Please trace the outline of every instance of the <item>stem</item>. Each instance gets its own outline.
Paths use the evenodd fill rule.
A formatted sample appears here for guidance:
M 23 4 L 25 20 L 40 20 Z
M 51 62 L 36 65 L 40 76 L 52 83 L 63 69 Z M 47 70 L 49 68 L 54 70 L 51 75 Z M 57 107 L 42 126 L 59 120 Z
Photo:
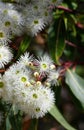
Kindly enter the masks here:
M 38 130 L 38 119 L 36 119 L 35 126 L 35 130 Z
M 30 126 L 31 122 L 31 118 L 30 120 L 28 116 L 26 116 L 23 121 L 23 126 L 22 130 L 28 130 Z
M 57 6 L 56 8 L 61 10 L 65 10 L 63 11 L 74 14 L 84 14 L 84 12 L 78 11 L 79 10 L 74 10 L 67 8 L 63 6 Z

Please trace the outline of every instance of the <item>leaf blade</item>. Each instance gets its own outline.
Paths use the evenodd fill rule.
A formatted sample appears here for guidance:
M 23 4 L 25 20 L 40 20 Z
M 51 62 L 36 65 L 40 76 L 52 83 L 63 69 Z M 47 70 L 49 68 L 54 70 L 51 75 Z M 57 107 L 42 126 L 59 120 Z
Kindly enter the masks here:
M 56 62 L 59 63 L 59 61 L 58 61 L 61 56 L 62 56 L 65 46 L 65 37 L 66 33 L 64 21 L 61 19 L 60 18 L 58 25 L 58 27 L 56 39 Z
M 11 130 L 11 124 L 9 120 L 9 117 L 7 117 L 6 120 L 6 130 Z
M 67 122 L 59 111 L 57 107 L 57 106 L 54 105 L 53 107 L 49 112 L 62 126 L 68 130 L 77 130 L 74 128 Z
M 55 63 L 56 62 L 58 64 L 60 64 L 59 59 L 62 55 L 64 51 L 65 46 L 66 44 L 65 43 L 66 31 L 64 21 L 61 17 L 58 19 L 56 19 L 56 20 L 52 26 L 51 27 L 50 29 L 49 27 L 48 34 L 48 44 L 49 52 L 51 56 Z
M 84 86 L 83 88 L 84 84 L 84 80 L 79 76 L 75 73 L 71 71 L 68 69 L 67 68 L 66 77 L 66 82 L 69 87 L 70 88 L 72 92 L 75 96 L 81 103 L 84 108 Z
M 31 37 L 29 36 L 25 36 L 25 37 L 21 43 L 19 48 L 18 53 L 16 57 L 17 58 L 27 50 L 31 42 Z

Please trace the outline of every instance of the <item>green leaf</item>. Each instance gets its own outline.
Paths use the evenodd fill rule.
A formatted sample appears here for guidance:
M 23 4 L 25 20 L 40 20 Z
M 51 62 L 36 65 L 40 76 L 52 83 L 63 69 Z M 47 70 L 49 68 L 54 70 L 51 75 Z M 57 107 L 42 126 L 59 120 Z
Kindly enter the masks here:
M 65 35 L 66 33 L 65 26 L 64 22 L 60 19 L 58 25 L 56 39 L 56 62 L 59 63 L 59 61 L 58 61 L 61 56 L 62 56 L 65 46 Z
M 73 72 L 68 69 L 67 68 L 66 77 L 66 82 L 70 88 L 72 92 L 81 103 L 84 108 L 84 80 L 78 75 L 74 72 Z
M 62 55 L 65 47 L 65 39 L 66 33 L 65 26 L 64 22 L 62 18 L 59 18 L 58 20 L 57 18 L 55 22 L 49 30 L 48 35 L 48 43 L 49 51 L 53 60 L 58 64 L 61 64 L 59 63 L 59 59 Z
M 12 106 L 8 114 L 9 120 L 11 124 L 12 129 L 15 130 L 22 130 L 22 116 L 19 110 L 18 113 L 15 107 L 14 109 L 14 106 Z
M 22 130 L 22 118 L 18 113 L 17 115 L 13 115 L 11 116 L 10 114 L 10 119 L 11 125 L 13 129 L 14 130 Z
M 56 29 L 55 24 L 54 24 L 49 28 L 48 33 L 48 44 L 49 52 L 51 56 L 54 61 L 55 63 L 56 61 L 55 53 L 56 45 L 56 34 L 55 27 Z
M 17 115 L 19 111 L 16 105 L 12 105 L 13 114 L 16 115 Z
M 6 130 L 11 130 L 11 124 L 9 120 L 9 117 L 7 115 L 6 122 Z
M 57 107 L 57 106 L 54 105 L 53 108 L 48 112 L 62 125 L 65 129 L 70 130 L 77 130 L 74 128 L 67 122 L 59 111 Z
M 30 130 L 37 130 L 38 128 L 38 119 L 32 119 L 30 125 L 31 126 L 27 129 Z
M 26 36 L 21 43 L 18 51 L 17 58 L 27 50 L 29 46 L 31 41 L 31 37 L 30 36 Z

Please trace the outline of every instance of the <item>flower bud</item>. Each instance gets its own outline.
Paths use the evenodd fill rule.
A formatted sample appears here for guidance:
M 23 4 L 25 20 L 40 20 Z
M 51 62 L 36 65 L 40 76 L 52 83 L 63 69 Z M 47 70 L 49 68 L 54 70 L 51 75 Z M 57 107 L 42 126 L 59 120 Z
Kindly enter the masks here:
M 32 67 L 33 65 L 33 63 L 32 62 L 28 62 L 28 66 Z
M 42 84 L 40 83 L 42 82 L 38 81 L 37 80 L 36 85 L 40 86 Z
M 39 77 L 39 73 L 38 72 L 34 72 L 34 77 L 37 77 L 35 78 Z
M 53 63 L 50 67 L 51 70 L 55 69 L 56 67 Z
M 50 87 L 50 83 L 49 82 L 45 82 L 45 86 L 48 87 Z
M 27 82 L 25 86 L 27 87 L 31 86 L 31 83 L 29 82 Z

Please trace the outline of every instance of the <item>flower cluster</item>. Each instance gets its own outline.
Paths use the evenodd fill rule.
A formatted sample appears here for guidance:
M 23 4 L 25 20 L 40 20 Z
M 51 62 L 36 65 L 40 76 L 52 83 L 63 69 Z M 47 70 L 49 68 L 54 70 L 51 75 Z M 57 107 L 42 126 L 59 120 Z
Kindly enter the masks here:
M 57 5 L 62 1 L 60 0 L 27 0 L 9 0 L 9 2 L 2 2 L 5 0 L 1 0 L 0 3 L 0 68 L 1 68 L 5 67 L 3 66 L 10 62 L 13 56 L 9 47 L 8 48 L 8 43 L 11 42 L 11 41 L 14 36 L 20 36 L 24 33 L 25 33 L 32 36 L 37 35 L 37 33 L 43 29 L 44 29 L 44 27 L 52 21 L 52 10 L 49 9 L 50 5 L 56 6 Z
M 56 6 L 62 1 L 60 0 L 14 0 L 10 0 L 11 3 L 8 3 L 0 2 L 0 26 L 1 24 L 0 32 L 2 35 L 0 37 L 0 42 L 2 39 L 1 40 L 2 36 L 4 38 L 3 42 L 8 41 L 13 37 L 11 36 L 21 35 L 23 31 L 24 32 L 25 32 L 29 35 L 31 34 L 33 36 L 35 35 L 40 31 L 49 23 L 52 21 L 52 10 L 49 9 L 50 5 Z
M 20 57 L 20 59 L 7 70 L 3 76 L 1 76 L 0 81 L 0 92 L 3 99 L 8 102 L 18 106 L 18 109 L 29 115 L 30 118 L 36 118 L 43 117 L 51 108 L 54 104 L 55 100 L 53 91 L 52 91 L 50 86 L 54 84 L 56 85 L 57 84 L 57 80 L 59 76 L 59 71 L 57 71 L 55 66 L 53 62 L 50 57 L 46 54 L 42 57 L 40 57 L 37 59 L 36 59 L 32 56 L 29 55 L 29 53 L 25 53 L 24 55 Z
M 4 66 L 10 62 L 13 56 L 11 49 L 9 48 L 7 44 L 6 45 L 4 44 L 0 44 L 0 69 L 3 68 L 4 68 Z
M 57 80 L 59 76 L 59 72 L 60 71 L 56 70 L 56 67 L 50 57 L 46 54 L 42 57 L 39 57 L 36 59 L 32 56 L 29 55 L 29 53 L 26 53 L 22 56 L 21 56 L 17 62 L 8 68 L 3 75 L 0 75 L 0 98 L 2 98 L 6 101 L 15 105 L 23 112 L 28 114 L 30 118 L 37 118 L 42 117 L 50 110 L 53 105 L 55 101 L 54 94 L 50 86 L 55 85 L 57 85 Z M 5 0 L 1 0 L 0 3 L 0 69 L 4 68 L 11 60 L 13 57 L 12 51 L 8 45 L 15 36 L 20 36 L 24 33 L 25 33 L 32 36 L 38 35 L 36 34 L 43 29 L 47 25 L 51 23 L 52 19 L 52 11 L 50 7 L 51 6 L 57 6 L 63 0 L 7 0 L 7 2 L 2 2 Z

